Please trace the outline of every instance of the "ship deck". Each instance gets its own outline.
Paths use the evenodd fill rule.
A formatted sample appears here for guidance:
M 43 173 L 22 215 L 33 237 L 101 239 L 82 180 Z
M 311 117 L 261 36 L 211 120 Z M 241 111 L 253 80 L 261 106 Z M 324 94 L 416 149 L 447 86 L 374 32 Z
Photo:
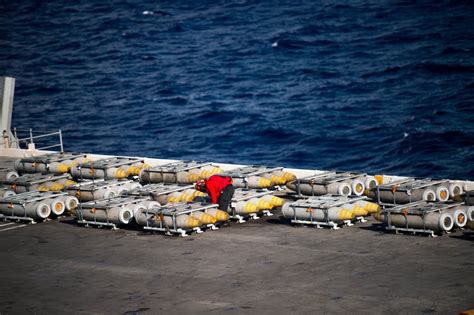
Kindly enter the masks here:
M 273 216 L 241 224 L 233 223 L 220 229 L 182 238 L 144 232 L 138 229 L 124 229 L 116 230 L 80 227 L 69 217 L 32 225 L 0 223 L 0 267 L 3 273 L 0 277 L 0 314 L 52 314 L 69 312 L 76 314 L 154 314 L 163 312 L 178 313 L 342 313 L 426 314 L 437 313 L 455 314 L 474 307 L 473 266 L 474 231 L 465 230 L 435 238 L 387 233 L 373 220 L 336 230 L 295 227 L 282 220 L 278 212 Z M 9 161 L 3 158 L 0 164 L 7 165 Z

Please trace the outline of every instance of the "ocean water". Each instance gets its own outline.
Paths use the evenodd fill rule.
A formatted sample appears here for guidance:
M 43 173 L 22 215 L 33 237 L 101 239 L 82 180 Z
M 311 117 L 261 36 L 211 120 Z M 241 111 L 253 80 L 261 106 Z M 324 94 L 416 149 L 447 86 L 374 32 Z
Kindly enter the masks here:
M 322 1 L 76 1 L 20 1 L 16 3 L 0 0 L 0 74 L 17 78 L 13 125 L 19 129 L 48 130 L 60 129 L 64 132 L 65 150 L 72 151 L 178 159 L 191 159 L 304 168 L 345 170 L 443 178 L 474 179 L 474 5 L 469 1 L 346 1 L 342 2 Z

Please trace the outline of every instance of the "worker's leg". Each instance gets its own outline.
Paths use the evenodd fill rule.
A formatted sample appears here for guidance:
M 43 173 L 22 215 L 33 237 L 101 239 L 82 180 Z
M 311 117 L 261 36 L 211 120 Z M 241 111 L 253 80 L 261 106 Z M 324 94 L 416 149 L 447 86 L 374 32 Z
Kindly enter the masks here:
M 219 209 L 225 211 L 229 211 L 229 206 L 234 193 L 234 188 L 232 185 L 228 185 L 222 192 L 218 199 L 218 201 Z

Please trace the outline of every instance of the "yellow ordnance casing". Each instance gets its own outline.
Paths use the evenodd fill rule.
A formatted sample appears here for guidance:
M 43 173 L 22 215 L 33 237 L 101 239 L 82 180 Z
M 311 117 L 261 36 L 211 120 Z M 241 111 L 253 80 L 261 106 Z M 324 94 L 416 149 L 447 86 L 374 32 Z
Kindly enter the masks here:
M 120 168 L 113 167 L 105 169 L 105 171 L 102 169 L 89 168 L 81 167 L 79 170 L 77 166 L 73 166 L 70 170 L 71 174 L 74 178 L 93 179 L 120 179 L 127 178 L 128 176 L 127 172 Z
M 174 228 L 173 222 L 173 218 L 170 216 L 155 214 L 151 212 L 140 212 L 135 215 L 135 220 L 138 225 L 145 226 L 147 225 L 151 227 L 160 227 L 172 229 Z M 190 215 L 177 215 L 176 218 L 176 228 L 187 229 L 198 227 L 204 224 L 195 217 Z
M 197 168 L 189 170 L 189 172 L 197 175 L 201 179 L 207 179 L 213 175 L 221 173 L 223 170 L 218 167 L 217 167 L 209 165 L 199 168 Z
M 260 198 L 270 203 L 275 207 L 282 206 L 284 202 L 285 201 L 281 198 L 271 195 L 265 195 Z
M 120 168 L 125 171 L 128 175 L 139 175 L 140 171 L 143 169 L 149 169 L 150 167 L 151 166 L 143 162 L 138 162 L 131 165 L 125 165 Z
M 256 205 L 258 210 L 264 210 L 268 209 L 269 210 L 273 208 L 273 205 L 269 202 L 261 198 L 252 198 L 247 201 L 249 202 Z
M 271 184 L 274 185 L 281 185 L 285 184 L 287 180 L 282 176 L 281 176 L 274 174 L 276 172 L 271 172 L 273 173 L 267 173 L 260 175 L 263 177 L 271 180 Z
M 204 224 L 212 224 L 216 223 L 217 220 L 216 217 L 215 217 L 210 214 L 206 212 L 200 211 L 195 211 L 191 213 L 192 216 L 196 218 Z
M 175 203 L 180 202 L 183 194 L 180 192 L 175 192 L 168 194 L 166 198 L 166 203 Z
M 240 201 L 235 204 L 235 214 L 243 215 L 251 213 L 255 213 L 258 212 L 258 208 L 257 205 L 248 201 Z
M 379 211 L 380 207 L 379 205 L 375 203 L 362 200 L 358 200 L 360 201 L 356 201 L 355 204 L 356 205 L 365 209 L 370 213 L 374 213 Z
M 356 217 L 362 216 L 366 216 L 370 213 L 364 208 L 359 206 L 354 203 L 347 203 L 343 205 L 342 204 L 342 208 L 346 209 L 353 212 Z
M 77 184 L 77 182 L 73 180 L 65 178 L 61 178 L 63 179 L 59 179 L 55 181 L 55 182 L 64 186 L 65 187 L 71 186 Z
M 41 184 L 44 185 L 42 186 L 49 187 L 47 188 L 51 191 L 61 191 L 64 187 L 64 185 L 63 184 L 52 181 L 48 181 Z
M 217 209 L 210 208 L 212 209 L 207 209 L 207 213 L 215 217 L 218 222 L 224 222 L 229 220 L 229 214 L 228 212 Z
M 197 197 L 206 197 L 207 195 L 207 194 L 202 192 L 195 189 L 187 189 L 182 191 L 182 193 L 186 195 L 191 197 L 192 199 L 192 200 Z

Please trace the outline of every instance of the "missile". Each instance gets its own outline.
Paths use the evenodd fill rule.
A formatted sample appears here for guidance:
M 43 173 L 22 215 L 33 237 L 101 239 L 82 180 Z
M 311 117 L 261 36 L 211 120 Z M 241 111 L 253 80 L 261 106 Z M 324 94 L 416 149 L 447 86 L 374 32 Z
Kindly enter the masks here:
M 342 222 L 346 220 L 352 220 L 355 216 L 353 212 L 349 210 L 342 207 L 332 207 L 327 210 L 327 219 L 326 216 L 326 211 L 318 208 L 311 208 L 295 205 L 291 203 L 285 203 L 282 207 L 282 213 L 285 218 L 289 219 L 306 220 L 308 221 L 312 219 L 314 221 L 331 221 L 337 223 Z
M 370 189 L 374 188 L 378 186 L 378 183 L 374 176 L 366 176 L 364 182 L 366 189 Z
M 415 229 L 423 229 L 423 228 L 431 230 L 435 232 L 449 231 L 453 228 L 454 222 L 453 218 L 447 213 L 436 212 L 432 212 L 425 214 L 423 221 L 423 216 L 419 215 L 406 215 L 395 213 L 390 214 L 391 224 L 397 227 L 404 228 L 408 227 Z M 376 212 L 378 213 L 373 213 L 373 217 L 377 220 L 386 224 L 388 224 L 388 217 L 386 213 L 380 212 Z
M 256 188 L 254 189 L 263 188 L 267 188 L 271 187 L 271 180 L 260 176 L 251 176 L 247 178 L 246 177 L 246 181 L 244 178 L 233 178 L 233 183 L 234 187 L 239 188 L 246 188 L 246 183 L 248 186 L 248 188 Z
M 245 215 L 251 213 L 256 213 L 258 210 L 257 205 L 256 205 L 253 203 L 246 201 L 240 201 L 236 203 L 234 208 L 235 214 L 241 215 Z
M 360 201 L 356 201 L 355 204 L 356 205 L 365 209 L 370 213 L 374 213 L 379 211 L 380 207 L 379 205 L 375 203 L 362 200 L 358 200 Z
M 401 204 L 409 203 L 411 202 L 423 200 L 428 201 L 436 201 L 436 192 L 432 188 L 418 189 L 412 190 L 410 195 L 403 191 L 398 191 L 394 188 L 393 190 L 380 190 L 379 195 L 381 203 L 382 202 Z
M 215 217 L 208 213 L 201 211 L 193 211 L 191 215 L 196 218 L 204 224 L 214 224 L 217 220 Z
M 463 205 L 459 207 L 464 210 L 466 213 L 468 221 L 474 221 L 474 206 L 469 206 Z
M 299 187 L 301 194 L 306 195 L 314 195 L 316 196 L 328 194 L 344 195 L 346 196 L 352 193 L 351 183 L 345 181 L 343 182 L 335 182 L 328 185 L 322 185 L 316 184 L 312 185 L 308 183 L 299 183 Z M 294 191 L 298 191 L 297 182 L 293 181 L 286 184 L 287 188 L 288 188 Z
M 207 213 L 211 215 L 216 218 L 217 221 L 220 222 L 228 221 L 229 219 L 229 213 L 228 213 L 225 211 L 220 210 L 211 208 L 212 209 L 207 209 Z
M 182 197 L 182 193 L 180 192 L 174 192 L 169 194 L 168 194 L 166 198 L 166 203 L 175 203 L 180 202 Z
M 14 161 L 14 167 L 18 172 L 25 173 L 38 173 L 36 172 L 47 173 L 46 164 L 42 163 L 31 162 L 27 162 L 23 163 L 21 159 Z
M 247 201 L 248 202 L 256 205 L 258 210 L 262 210 L 267 209 L 269 210 L 273 208 L 273 205 L 269 202 L 261 198 L 252 198 Z
M 264 196 L 260 198 L 270 203 L 275 207 L 278 207 L 283 205 L 284 201 L 283 199 L 272 195 L 264 195 Z
M 365 189 L 365 185 L 363 181 L 359 179 L 353 179 L 351 183 L 351 189 L 354 195 L 360 196 L 364 193 Z
M 63 179 L 59 179 L 55 181 L 58 184 L 60 184 L 64 186 L 65 187 L 71 186 L 77 184 L 77 182 L 73 180 L 66 178 L 61 178 Z
M 454 227 L 461 228 L 462 228 L 467 224 L 468 218 L 467 214 L 465 210 L 461 208 L 457 208 L 459 209 L 448 209 L 441 212 L 443 212 L 448 214 L 452 216 L 454 223 Z
M 448 188 L 442 185 L 435 187 L 436 188 L 435 192 L 436 196 L 436 199 L 443 202 L 448 200 L 450 196 Z
M 64 160 L 60 162 L 53 162 L 49 164 L 49 171 L 50 173 L 61 174 L 66 173 L 70 170 L 71 164 L 74 162 L 71 160 Z
M 35 219 L 45 219 L 50 216 L 51 212 L 50 206 L 47 202 L 43 201 L 33 202 L 27 203 L 23 206 L 18 204 L 10 203 L 0 203 L 0 213 L 7 215 L 12 215 L 20 217 L 24 217 L 26 216 Z
M 29 189 L 26 188 L 26 186 L 18 186 L 16 187 L 16 191 L 17 193 L 21 192 L 34 191 L 50 191 L 49 187 L 42 184 L 36 184 L 29 186 Z
M 125 224 L 129 224 L 133 217 L 133 211 L 128 207 L 112 207 L 106 211 L 99 209 L 91 208 L 93 209 L 83 209 L 79 210 L 81 213 L 83 219 L 90 221 L 98 222 L 102 222 L 106 223 L 107 222 L 119 225 Z
M 78 197 L 66 195 L 62 195 L 62 196 L 57 197 L 57 199 L 62 201 L 65 204 L 66 210 L 70 211 L 75 209 L 78 207 L 79 203 Z
M 43 200 L 46 202 L 50 205 L 52 215 L 58 216 L 62 215 L 65 211 L 66 210 L 65 203 L 61 200 L 57 198 L 50 198 Z
M 156 211 L 154 212 L 143 212 L 137 213 L 135 220 L 138 225 L 145 226 L 149 226 L 153 227 L 174 229 L 173 219 L 171 216 L 161 215 Z M 176 228 L 187 229 L 198 227 L 203 224 L 198 219 L 190 215 L 177 215 L 176 218 Z
M 61 191 L 64 187 L 64 185 L 63 184 L 52 181 L 48 181 L 41 184 L 43 185 L 43 186 L 48 188 L 48 190 L 53 191 Z
M 463 189 L 461 184 L 457 183 L 453 182 L 455 183 L 450 183 L 448 186 L 449 194 L 450 196 L 454 196 L 461 195 L 463 193 Z
M 104 169 L 98 169 L 86 167 L 73 166 L 70 170 L 71 175 L 75 178 L 90 179 L 120 179 L 127 178 L 128 176 L 127 172 L 120 168 L 113 167 Z

